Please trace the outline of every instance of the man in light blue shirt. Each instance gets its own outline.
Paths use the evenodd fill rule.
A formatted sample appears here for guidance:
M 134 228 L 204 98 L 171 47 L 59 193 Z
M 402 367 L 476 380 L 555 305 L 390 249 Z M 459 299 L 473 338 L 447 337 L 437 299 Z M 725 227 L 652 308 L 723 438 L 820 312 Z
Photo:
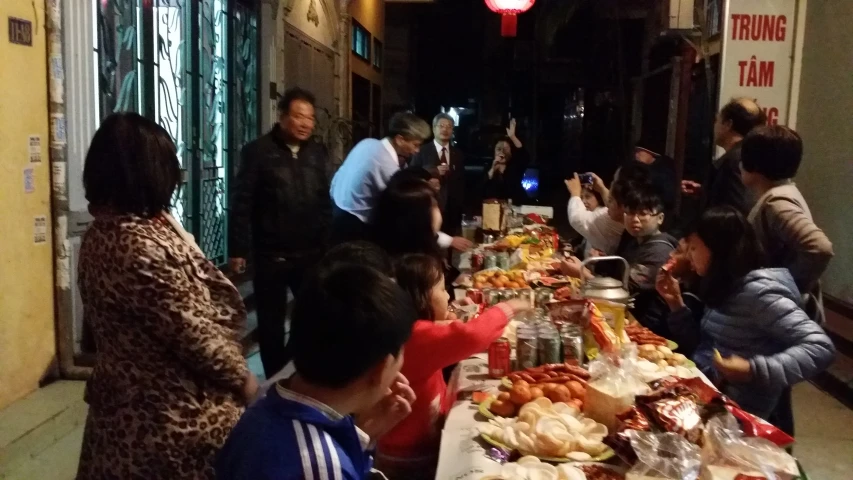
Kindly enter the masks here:
M 405 165 L 409 158 L 418 152 L 421 145 L 432 134 L 429 125 L 423 120 L 411 112 L 401 112 L 394 115 L 390 121 L 388 137 L 380 140 L 370 138 L 361 141 L 353 148 L 332 180 L 330 192 L 334 204 L 333 213 L 331 240 L 332 245 L 368 238 L 367 224 L 376 201 L 392 176 Z

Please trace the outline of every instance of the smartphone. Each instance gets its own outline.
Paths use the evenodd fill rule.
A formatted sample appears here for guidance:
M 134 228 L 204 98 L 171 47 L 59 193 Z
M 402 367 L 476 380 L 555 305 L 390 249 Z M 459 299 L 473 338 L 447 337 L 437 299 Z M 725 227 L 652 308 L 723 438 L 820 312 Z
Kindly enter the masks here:
M 581 184 L 588 185 L 592 185 L 593 183 L 593 179 L 592 174 L 588 173 L 583 173 L 585 174 L 579 174 L 579 177 Z

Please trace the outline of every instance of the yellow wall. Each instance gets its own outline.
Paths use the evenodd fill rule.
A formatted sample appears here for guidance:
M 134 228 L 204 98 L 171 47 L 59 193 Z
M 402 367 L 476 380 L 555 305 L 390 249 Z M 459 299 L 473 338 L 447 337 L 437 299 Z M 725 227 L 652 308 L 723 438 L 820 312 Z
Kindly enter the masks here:
M 356 21 L 371 33 L 372 37 L 377 39 L 384 44 L 385 6 L 385 0 L 353 0 L 349 8 L 352 19 Z M 351 62 L 352 72 L 366 78 L 375 84 L 382 85 L 382 73 L 373 68 L 372 63 L 364 60 L 351 53 L 352 58 Z
M 34 9 L 32 0 L 1 0 L 0 5 L 0 133 L 0 275 L 0 408 L 36 389 L 40 381 L 53 366 L 56 351 L 55 345 L 50 192 L 50 181 L 46 57 L 44 2 L 36 2 L 41 7 Z M 8 43 L 8 16 L 29 20 L 33 27 L 33 46 L 25 46 Z M 29 135 L 41 135 L 41 163 L 29 164 L 28 139 Z M 34 245 L 34 217 L 42 215 L 47 219 L 47 242 Z M 24 193 L 24 169 L 33 167 L 35 189 L 33 193 Z

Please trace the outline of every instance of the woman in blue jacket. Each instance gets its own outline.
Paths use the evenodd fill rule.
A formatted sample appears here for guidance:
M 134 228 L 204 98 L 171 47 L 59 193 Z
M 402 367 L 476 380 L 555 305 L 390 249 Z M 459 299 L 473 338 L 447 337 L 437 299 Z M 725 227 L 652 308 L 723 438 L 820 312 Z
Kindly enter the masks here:
M 688 238 L 688 255 L 692 268 L 703 279 L 699 294 L 705 304 L 704 314 L 696 315 L 685 305 L 677 280 L 668 271 L 662 271 L 657 278 L 657 289 L 672 310 L 667 321 L 674 337 L 699 344 L 693 358 L 698 366 L 721 390 L 745 410 L 767 420 L 773 413 L 774 420 L 791 425 L 778 425 L 786 430 L 794 430 L 790 404 L 784 403 L 792 385 L 812 377 L 827 368 L 834 356 L 834 346 L 821 327 L 809 318 L 799 304 L 801 296 L 791 275 L 786 269 L 761 268 L 762 255 L 753 230 L 743 215 L 730 207 L 712 208 L 703 215 L 695 230 Z

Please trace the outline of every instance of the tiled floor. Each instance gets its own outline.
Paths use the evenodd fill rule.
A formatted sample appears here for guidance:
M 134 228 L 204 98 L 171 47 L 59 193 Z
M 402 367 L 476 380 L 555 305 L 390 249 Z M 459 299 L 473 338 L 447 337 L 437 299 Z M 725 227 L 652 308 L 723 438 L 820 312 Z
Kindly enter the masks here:
M 85 406 L 82 402 L 83 382 L 57 382 L 38 391 L 0 412 L 0 480 L 72 480 L 75 475 L 85 416 Z M 851 480 L 853 474 L 853 412 L 831 397 L 810 384 L 801 384 L 794 389 L 794 400 L 798 433 L 795 454 L 799 457 L 812 480 Z M 261 372 L 259 359 L 256 353 L 249 358 L 253 371 Z

